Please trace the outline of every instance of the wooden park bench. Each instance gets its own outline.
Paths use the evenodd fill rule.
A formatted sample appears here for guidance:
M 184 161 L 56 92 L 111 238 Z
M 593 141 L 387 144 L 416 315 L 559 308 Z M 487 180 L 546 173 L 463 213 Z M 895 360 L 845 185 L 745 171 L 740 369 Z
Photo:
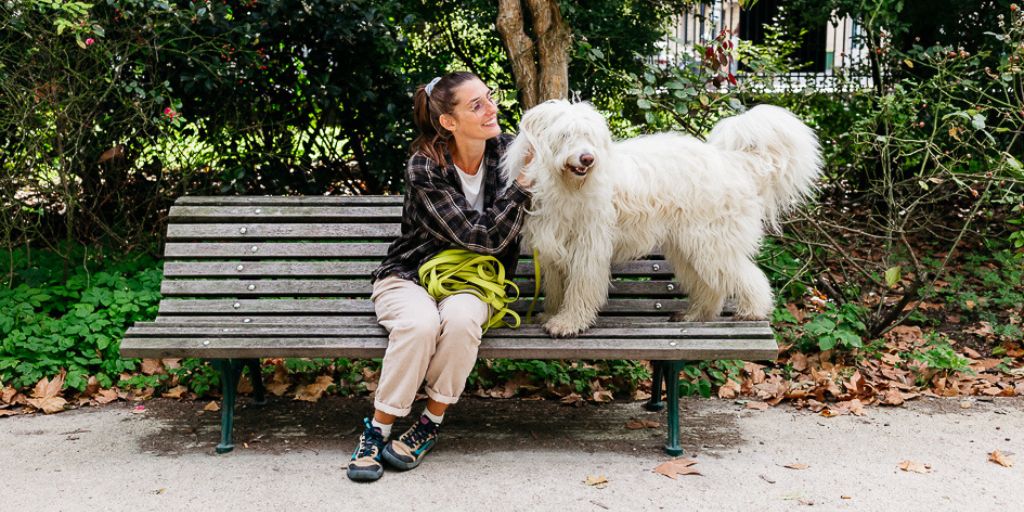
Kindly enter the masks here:
M 139 323 L 128 330 L 120 348 L 122 356 L 145 358 L 199 357 L 213 360 L 220 370 L 223 390 L 221 443 L 215 448 L 219 454 L 233 450 L 232 431 L 237 382 L 243 368 L 249 366 L 257 403 L 265 401 L 258 358 L 271 357 L 382 358 L 387 344 L 387 333 L 375 320 L 369 275 L 383 258 L 391 241 L 399 234 L 403 200 L 401 196 L 363 196 L 355 197 L 181 197 L 170 210 L 159 315 L 154 322 Z M 628 359 L 653 361 L 653 395 L 645 407 L 651 411 L 665 408 L 661 388 L 667 384 L 668 438 L 665 451 L 679 456 L 678 376 L 684 361 L 725 359 L 770 360 L 777 356 L 777 344 L 768 322 L 719 321 L 702 323 L 668 323 L 670 313 L 686 307 L 666 261 L 656 255 L 615 267 L 609 301 L 603 309 L 598 324 L 574 339 L 552 339 L 537 325 L 525 325 L 518 329 L 494 328 L 487 333 L 479 349 L 479 358 L 550 359 Z M 524 313 L 533 294 L 533 265 L 526 250 L 517 270 L 522 298 L 512 308 Z

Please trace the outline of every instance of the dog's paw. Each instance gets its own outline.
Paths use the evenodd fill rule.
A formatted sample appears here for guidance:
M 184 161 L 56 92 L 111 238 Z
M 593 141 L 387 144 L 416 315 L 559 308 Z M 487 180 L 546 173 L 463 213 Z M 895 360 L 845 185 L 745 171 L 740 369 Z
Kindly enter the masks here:
M 556 316 L 548 320 L 543 325 L 543 329 L 551 336 L 555 338 L 569 338 L 577 336 L 581 332 L 586 329 L 586 326 L 577 325 Z

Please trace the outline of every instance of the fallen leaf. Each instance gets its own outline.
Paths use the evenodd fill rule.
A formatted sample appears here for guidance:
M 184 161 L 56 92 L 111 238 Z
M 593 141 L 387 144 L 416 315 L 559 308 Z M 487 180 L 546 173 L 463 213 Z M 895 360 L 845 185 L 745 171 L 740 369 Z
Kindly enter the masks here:
M 806 355 L 798 352 L 791 355 L 790 362 L 794 370 L 798 372 L 804 372 L 808 367 L 808 359 Z
M 700 475 L 700 471 L 693 467 L 698 461 L 688 458 L 682 459 L 673 459 L 665 462 L 653 469 L 653 472 L 675 479 L 677 475 Z
M 596 402 L 609 402 L 613 400 L 613 396 L 611 391 L 605 390 L 599 390 L 592 393 L 592 399 Z
M 810 466 L 806 464 L 800 463 L 792 463 L 784 466 L 785 468 L 797 470 L 803 470 L 809 468 Z
M 609 482 L 607 478 L 603 476 L 587 476 L 585 481 L 586 485 L 590 486 L 594 486 L 600 489 L 605 488 Z
M 563 397 L 560 402 L 564 404 L 578 406 L 582 404 L 583 400 L 581 396 L 574 392 Z
M 17 394 L 17 390 L 12 387 L 5 387 L 0 393 L 0 402 L 7 404 L 11 403 L 13 397 Z
M 204 411 L 215 412 L 220 410 L 221 408 L 219 404 L 215 401 L 210 401 L 203 409 Z
M 182 385 L 178 385 L 164 392 L 161 396 L 164 398 L 176 399 L 180 399 L 185 392 L 187 392 L 187 387 Z
M 846 495 L 841 495 L 841 499 L 848 500 L 852 499 L 852 496 Z
M 989 453 L 989 461 L 1000 465 L 1006 467 L 1013 467 L 1013 462 L 1006 455 L 997 450 Z
M 265 385 L 266 390 L 276 396 L 283 396 L 287 391 L 290 386 L 290 384 L 286 382 L 270 382 Z
M 632 419 L 625 424 L 626 428 L 633 430 L 649 428 L 658 428 L 662 425 L 659 422 L 651 420 L 645 419 Z
M 239 379 L 236 388 L 236 392 L 243 394 L 248 394 L 252 393 L 254 389 L 251 381 L 247 375 L 242 375 Z
M 146 375 L 165 374 L 166 371 L 161 360 L 159 359 L 142 359 L 141 372 Z
M 904 460 L 898 464 L 899 468 L 904 471 L 913 472 L 924 474 L 931 473 L 931 464 L 924 464 L 908 460 Z
M 35 386 L 32 394 L 33 398 L 28 399 L 27 403 L 33 407 L 42 411 L 47 414 L 63 411 L 66 400 L 59 395 L 64 383 L 65 374 L 63 371 L 52 379 L 42 378 Z
M 83 391 L 82 395 L 86 397 L 91 397 L 99 390 L 100 386 L 96 377 L 91 375 L 87 381 L 86 389 Z
M 308 385 L 299 387 L 296 391 L 294 399 L 311 402 L 317 402 L 326 390 L 333 382 L 333 377 L 327 375 L 317 376 L 316 381 Z
M 754 410 L 763 411 L 767 410 L 770 406 L 764 402 L 747 402 L 745 406 L 746 409 L 750 409 Z
M 177 369 L 181 367 L 181 358 L 165 358 L 160 360 L 166 369 Z
M 904 403 L 904 399 L 901 392 L 897 389 L 893 388 L 889 388 L 881 395 L 880 401 L 882 404 L 889 405 L 898 406 Z
M 113 401 L 118 399 L 118 393 L 117 389 L 112 388 L 98 391 L 92 398 L 99 404 L 105 404 Z
M 16 415 L 21 414 L 21 410 L 4 409 L 0 409 L 0 417 Z
M 721 386 L 718 391 L 718 397 L 725 399 L 732 399 L 737 397 L 741 390 L 740 384 L 729 378 L 726 383 Z

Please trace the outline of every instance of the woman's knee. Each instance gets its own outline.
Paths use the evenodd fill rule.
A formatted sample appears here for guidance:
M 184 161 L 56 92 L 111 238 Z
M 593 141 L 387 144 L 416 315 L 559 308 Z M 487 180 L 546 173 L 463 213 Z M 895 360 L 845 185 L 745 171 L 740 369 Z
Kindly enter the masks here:
M 441 332 L 441 320 L 436 310 L 421 313 L 405 315 L 398 323 L 392 333 L 397 335 L 394 331 L 400 331 L 401 337 L 408 337 L 422 342 L 431 344 L 435 343 Z

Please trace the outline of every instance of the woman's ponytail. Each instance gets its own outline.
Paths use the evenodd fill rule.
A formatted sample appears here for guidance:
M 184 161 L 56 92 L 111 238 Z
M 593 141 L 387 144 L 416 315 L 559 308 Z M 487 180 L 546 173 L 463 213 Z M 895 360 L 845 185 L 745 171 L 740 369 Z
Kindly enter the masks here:
M 447 140 L 451 138 L 451 133 L 440 124 L 440 116 L 446 114 L 452 114 L 456 105 L 454 90 L 460 85 L 468 80 L 479 79 L 475 74 L 463 71 L 450 73 L 431 81 L 432 86 L 428 92 L 428 84 L 422 84 L 417 87 L 413 99 L 413 117 L 418 133 L 410 148 L 411 153 L 421 153 L 436 162 L 446 165 Z

